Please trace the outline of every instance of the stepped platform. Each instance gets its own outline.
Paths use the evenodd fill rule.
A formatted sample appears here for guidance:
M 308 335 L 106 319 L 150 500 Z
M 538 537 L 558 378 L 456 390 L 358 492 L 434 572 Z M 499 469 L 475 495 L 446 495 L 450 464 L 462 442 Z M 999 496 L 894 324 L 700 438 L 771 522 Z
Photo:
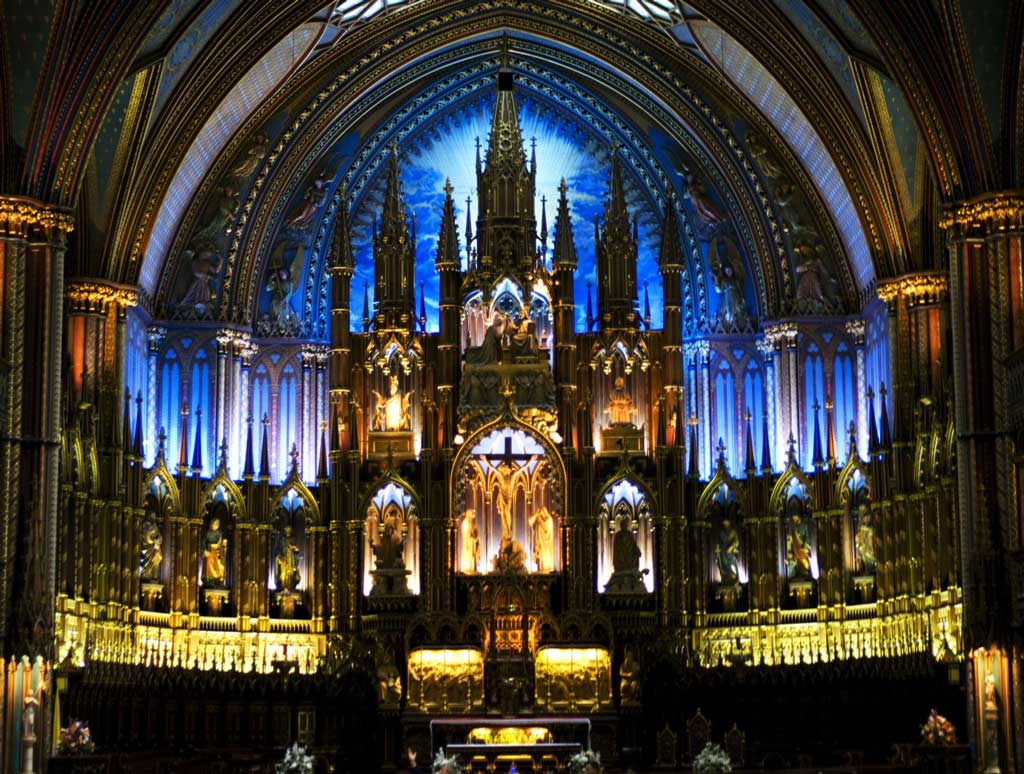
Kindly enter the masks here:
M 515 770 L 521 774 L 564 771 L 567 761 L 579 751 L 590 747 L 591 721 L 584 717 L 558 716 L 513 717 L 486 716 L 436 719 L 430 721 L 431 749 L 444 748 L 449 755 L 457 754 L 467 773 L 496 772 L 503 774 L 515 766 Z

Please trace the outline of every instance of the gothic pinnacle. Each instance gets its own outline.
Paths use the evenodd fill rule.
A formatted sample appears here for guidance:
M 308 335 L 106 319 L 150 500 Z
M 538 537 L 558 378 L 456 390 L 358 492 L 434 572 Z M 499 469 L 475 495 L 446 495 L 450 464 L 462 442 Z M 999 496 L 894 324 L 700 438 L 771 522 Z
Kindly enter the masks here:
M 578 263 L 574 243 L 571 217 L 567 197 L 567 186 L 563 177 L 559 188 L 560 194 L 554 227 L 555 228 L 553 262 L 557 266 L 563 266 L 572 270 L 576 268 Z

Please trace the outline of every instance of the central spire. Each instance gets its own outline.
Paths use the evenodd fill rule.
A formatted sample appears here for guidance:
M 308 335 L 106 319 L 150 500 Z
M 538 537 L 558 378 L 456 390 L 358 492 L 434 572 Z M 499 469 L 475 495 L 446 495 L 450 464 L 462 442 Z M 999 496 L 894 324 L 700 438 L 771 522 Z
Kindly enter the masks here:
M 484 165 L 478 165 L 478 193 L 477 253 L 481 269 L 487 273 L 518 275 L 529 270 L 535 264 L 537 255 L 537 228 L 534 213 L 536 167 L 528 168 L 514 92 L 514 78 L 510 63 L 508 34 L 501 37 L 496 99 Z

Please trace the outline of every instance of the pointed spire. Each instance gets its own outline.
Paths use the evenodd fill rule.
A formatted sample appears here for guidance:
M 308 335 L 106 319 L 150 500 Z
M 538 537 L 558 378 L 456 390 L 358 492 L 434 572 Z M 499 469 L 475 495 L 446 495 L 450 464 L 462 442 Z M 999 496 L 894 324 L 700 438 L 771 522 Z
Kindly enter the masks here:
M 228 468 L 228 448 L 227 437 L 224 436 L 219 448 L 218 471 L 223 471 L 226 475 Z
M 403 200 L 399 166 L 399 160 L 397 142 L 392 141 L 381 219 L 381 234 L 386 237 L 394 230 L 404 229 L 408 224 Z
M 130 419 L 130 410 L 131 394 L 129 389 L 125 389 L 122 421 L 122 449 L 125 455 L 130 457 L 132 453 L 131 428 Z
M 688 474 L 689 478 L 695 480 L 699 478 L 699 461 L 697 435 L 697 420 L 695 415 L 691 415 L 689 422 L 689 453 Z
M 855 423 L 851 420 L 848 429 L 848 451 L 847 458 L 848 460 L 857 458 L 859 456 L 857 448 L 857 435 Z
M 426 316 L 425 297 L 425 285 L 422 281 L 420 284 L 420 308 L 419 323 L 422 332 L 426 332 L 426 324 L 427 320 Z
M 164 426 L 161 426 L 157 438 L 157 457 L 156 455 L 157 462 L 163 462 L 166 466 L 166 443 L 167 437 Z
M 359 422 L 358 420 L 359 416 L 357 406 L 353 401 L 349 407 L 350 448 L 351 451 L 356 452 L 360 450 Z
M 471 254 L 471 244 L 473 240 L 472 220 L 471 211 L 471 198 L 467 196 L 466 201 L 466 227 L 467 257 L 467 266 L 469 265 L 469 261 Z
M 668 267 L 681 268 L 683 263 L 683 253 L 679 236 L 679 225 L 674 192 L 670 186 L 667 197 L 665 221 L 663 227 L 658 263 L 663 273 Z
M 540 254 L 542 264 L 546 264 L 548 245 L 547 246 L 548 236 L 546 209 L 546 196 L 542 196 L 541 201 L 542 207 L 540 237 Z
M 869 387 L 867 392 L 868 404 L 868 431 L 869 435 L 868 444 L 868 449 L 869 455 L 873 454 L 878 450 L 879 443 L 875 410 L 875 396 L 873 388 Z
M 270 476 L 268 430 L 270 422 L 269 417 L 265 412 L 262 419 L 262 430 L 259 477 L 263 481 L 268 481 Z
M 327 425 L 325 421 L 320 427 L 320 442 L 318 460 L 317 477 L 317 481 L 322 483 L 328 481 L 328 462 L 326 432 Z
M 338 194 L 338 201 L 335 218 L 329 269 L 353 269 L 355 265 L 354 253 L 352 247 L 348 208 L 349 204 L 346 190 L 343 183 Z
M 482 174 L 481 151 L 481 145 L 480 138 L 476 136 L 475 145 L 476 154 L 475 159 L 476 173 L 478 177 Z
M 746 472 L 748 476 L 753 476 L 756 471 L 756 461 L 752 431 L 752 415 L 748 407 L 745 414 L 746 435 L 745 444 L 745 458 Z
M 536 174 L 537 167 L 536 152 L 536 137 L 531 137 L 531 157 L 530 161 L 531 171 L 532 174 Z
M 142 411 L 143 398 L 141 390 L 137 393 L 136 402 L 136 414 L 135 429 L 133 445 L 133 453 L 137 460 L 142 461 L 144 456 L 143 451 L 144 447 L 143 434 Z
M 192 460 L 191 472 L 195 475 L 200 475 L 203 466 L 202 457 L 202 409 L 199 408 L 195 410 L 196 422 L 194 445 Z
M 293 442 L 289 455 L 291 461 L 290 464 L 290 476 L 297 478 L 299 477 L 299 459 L 300 455 L 296 444 Z
M 826 416 L 825 420 L 826 424 L 826 463 L 830 468 L 834 468 L 837 462 L 836 447 L 836 437 L 833 422 L 833 411 L 834 405 L 830 396 L 826 396 L 825 404 Z
M 251 481 L 254 475 L 253 423 L 253 418 L 250 413 L 247 419 L 246 444 L 244 456 L 243 479 L 247 481 Z
M 445 198 L 443 203 L 441 224 L 438 238 L 435 262 L 436 268 L 440 271 L 444 269 L 457 270 L 460 265 L 460 251 L 458 229 L 455 218 L 454 200 L 452 196 L 453 190 L 450 179 L 446 179 L 444 190 Z M 469 228 L 468 201 L 467 198 L 467 229 Z M 422 308 L 423 300 L 421 295 L 421 316 L 425 316 Z
M 648 284 L 648 280 L 644 280 L 644 323 L 646 329 L 650 330 L 651 324 L 651 309 Z
M 486 156 L 487 169 L 498 167 L 513 170 L 526 171 L 526 158 L 523 148 L 523 141 L 516 102 L 514 96 L 514 78 L 509 65 L 507 43 L 507 37 L 503 37 L 502 63 L 499 70 L 497 96 L 493 114 Z
M 179 450 L 178 469 L 179 474 L 184 475 L 188 468 L 188 421 L 189 409 L 187 403 L 182 406 L 180 415 L 181 419 L 180 446 Z
M 820 429 L 819 417 L 820 406 L 816 399 L 813 405 L 814 419 L 813 453 L 812 460 L 815 469 L 821 469 L 824 462 L 822 448 Z
M 766 410 L 762 412 L 762 442 L 761 465 L 761 470 L 763 474 L 767 475 L 771 473 L 773 468 L 771 458 L 769 436 L 768 411 Z
M 664 393 L 658 395 L 658 403 L 657 410 L 658 414 L 657 429 L 657 439 L 656 444 L 660 447 L 667 447 L 667 402 Z
M 726 454 L 727 448 L 722 437 L 719 437 L 716 447 L 716 462 L 718 469 L 723 471 L 728 469 L 726 458 Z
M 592 283 L 588 282 L 587 285 L 587 331 L 592 331 L 594 324 L 593 306 L 592 289 Z
M 558 207 L 555 222 L 555 229 L 553 263 L 557 266 L 563 266 L 569 269 L 575 269 L 578 264 L 572 228 L 572 222 L 567 195 L 567 186 L 564 177 L 560 181 Z M 589 283 L 588 286 L 588 322 L 592 315 L 589 306 Z
M 363 327 L 363 331 L 368 332 L 370 328 L 370 312 L 368 290 L 368 282 L 364 282 L 363 317 L 362 315 Z
M 793 432 L 791 431 L 788 438 L 787 445 L 787 465 L 798 466 L 796 455 L 796 441 Z
M 881 408 L 880 415 L 881 433 L 880 444 L 886 450 L 890 450 L 892 441 L 888 415 L 886 396 L 887 394 L 886 388 L 884 383 L 882 383 L 879 392 Z

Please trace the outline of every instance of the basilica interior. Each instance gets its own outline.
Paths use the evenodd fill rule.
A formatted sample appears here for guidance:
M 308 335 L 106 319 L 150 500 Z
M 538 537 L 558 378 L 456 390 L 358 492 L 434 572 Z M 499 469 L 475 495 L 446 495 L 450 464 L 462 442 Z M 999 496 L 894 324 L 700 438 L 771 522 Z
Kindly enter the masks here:
M 721 744 L 736 771 L 1017 772 L 1024 763 L 1024 5 L 1003 0 L 313 0 L 6 1 L 0 11 L 0 774 L 269 771 L 294 741 L 307 747 L 319 772 L 426 771 L 440 748 L 468 772 L 565 772 L 572 754 L 593 749 L 607 771 L 698 771 L 705 742 Z

